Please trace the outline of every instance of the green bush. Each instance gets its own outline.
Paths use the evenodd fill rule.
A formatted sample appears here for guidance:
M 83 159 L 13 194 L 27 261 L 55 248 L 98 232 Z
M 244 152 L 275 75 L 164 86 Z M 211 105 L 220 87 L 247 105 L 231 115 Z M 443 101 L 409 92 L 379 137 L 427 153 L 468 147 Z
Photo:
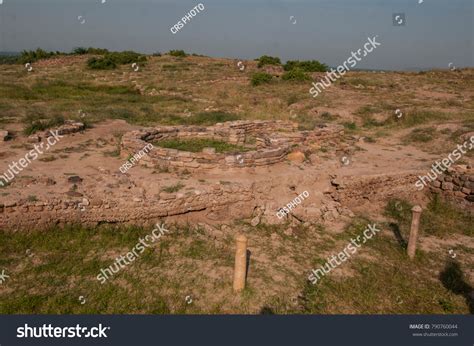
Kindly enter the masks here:
M 114 69 L 118 66 L 117 65 L 114 61 L 107 57 L 101 58 L 91 57 L 93 58 L 88 59 L 87 64 L 87 65 L 90 69 L 103 70 L 107 70 Z
M 87 50 L 87 54 L 105 55 L 106 54 L 110 52 L 106 49 L 100 48 L 95 48 L 89 47 Z
M 146 61 L 146 56 L 140 54 L 132 51 L 126 51 L 122 52 L 108 52 L 101 58 L 91 57 L 87 62 L 87 66 L 92 69 L 103 69 L 101 70 L 115 69 L 118 65 L 122 65 L 135 63 L 142 62 Z
M 106 49 L 98 48 L 94 48 L 90 47 L 88 48 L 80 47 L 76 47 L 78 48 L 74 48 L 71 54 L 76 55 L 94 54 L 97 55 L 104 55 L 108 53 L 110 52 Z
M 71 54 L 76 55 L 83 55 L 87 54 L 87 49 L 83 47 L 78 47 L 74 48 Z
M 19 59 L 19 55 L 9 54 L 3 54 L 5 55 L 0 55 L 0 65 L 6 64 L 10 65 L 11 64 L 17 64 Z
M 112 60 L 115 64 L 119 65 L 123 65 L 135 63 L 142 62 L 146 61 L 146 56 L 132 51 L 125 51 L 121 52 L 110 52 L 106 54 L 105 54 L 104 58 Z
M 184 50 L 170 50 L 168 54 L 171 56 L 178 57 L 186 57 L 187 55 Z
M 295 68 L 290 71 L 283 74 L 282 79 L 288 81 L 304 81 L 312 79 L 304 73 L 306 72 L 299 68 Z
M 280 58 L 276 57 L 266 56 L 268 55 L 262 55 L 258 60 L 258 67 L 260 68 L 264 66 L 265 65 L 281 65 L 281 63 Z
M 286 71 L 290 71 L 294 69 L 298 68 L 306 72 L 324 72 L 328 71 L 328 66 L 316 60 L 312 60 L 310 61 L 288 61 L 284 66 L 284 70 Z
M 36 51 L 29 51 L 25 50 L 21 52 L 19 59 L 18 57 L 18 62 L 22 64 L 35 62 L 42 59 L 47 59 L 53 56 L 61 54 L 60 52 L 48 52 L 40 48 L 37 48 Z
M 269 74 L 264 72 L 259 72 L 252 75 L 251 83 L 253 86 L 257 86 L 261 84 L 268 83 L 270 83 L 272 79 L 272 75 Z

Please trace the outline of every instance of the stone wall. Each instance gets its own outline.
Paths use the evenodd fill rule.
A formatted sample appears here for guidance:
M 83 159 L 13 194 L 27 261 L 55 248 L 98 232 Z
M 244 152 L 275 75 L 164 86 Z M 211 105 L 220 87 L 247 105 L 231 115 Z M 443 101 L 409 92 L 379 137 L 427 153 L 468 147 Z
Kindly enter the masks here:
M 463 166 L 453 166 L 449 171 L 442 175 L 438 176 L 437 180 L 433 181 L 430 186 L 430 190 L 435 193 L 438 193 L 450 199 L 474 203 L 474 169 Z
M 251 202 L 254 198 L 253 186 L 243 186 L 215 184 L 206 191 L 196 190 L 186 193 L 172 193 L 160 192 L 159 199 L 145 200 L 136 198 L 128 200 L 121 198 L 104 200 L 99 196 L 85 198 L 51 199 L 42 201 L 30 202 L 26 200 L 11 200 L 0 203 L 0 229 L 6 230 L 25 229 L 38 229 L 58 224 L 62 225 L 72 223 L 94 226 L 100 223 L 120 223 L 142 225 L 154 222 L 160 218 L 165 218 L 188 213 L 201 211 L 212 212 L 224 208 L 229 218 L 249 217 L 255 207 Z M 228 207 L 234 205 L 233 209 Z

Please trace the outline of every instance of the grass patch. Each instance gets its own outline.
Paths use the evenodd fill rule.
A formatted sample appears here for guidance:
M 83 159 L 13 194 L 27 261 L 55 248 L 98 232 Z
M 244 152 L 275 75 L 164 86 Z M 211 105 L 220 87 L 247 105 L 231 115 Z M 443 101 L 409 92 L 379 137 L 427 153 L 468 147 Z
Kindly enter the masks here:
M 0 266 L 6 270 L 12 279 L 3 283 L 12 290 L 0 292 L 0 314 L 75 314 L 146 313 L 161 314 L 170 312 L 169 305 L 176 305 L 172 298 L 167 301 L 154 289 L 163 283 L 155 280 L 153 289 L 146 284 L 146 275 L 139 279 L 135 273 L 123 269 L 104 284 L 100 284 L 96 277 L 102 268 L 106 268 L 114 262 L 115 258 L 114 254 L 125 254 L 137 244 L 138 240 L 151 232 L 149 228 L 102 226 L 94 229 L 77 226 L 68 226 L 63 229 L 52 228 L 43 232 L 20 232 L 12 233 L 0 231 L 0 250 L 2 254 Z M 137 272 L 142 271 L 148 273 L 159 266 L 158 261 L 147 263 L 144 252 L 132 265 Z M 79 296 L 85 297 L 87 304 L 81 304 Z M 20 254 L 31 253 L 31 257 Z
M 181 182 L 177 182 L 179 183 L 166 187 L 165 187 L 160 190 L 169 193 L 173 193 L 177 192 L 182 189 L 185 185 L 184 186 Z
M 474 236 L 474 214 L 458 208 L 449 202 L 435 194 L 425 209 L 422 213 L 420 224 L 420 230 L 421 234 L 433 235 L 439 237 L 444 237 L 455 234 L 464 234 L 468 236 Z M 396 221 L 395 225 L 399 230 L 404 238 L 408 239 L 409 232 L 411 221 L 411 211 L 412 205 L 406 201 L 394 199 L 389 201 L 385 209 L 385 215 Z
M 222 141 L 212 139 L 200 138 L 193 138 L 191 139 L 171 139 L 160 141 L 153 143 L 155 145 L 161 147 L 172 149 L 176 149 L 182 151 L 195 152 L 201 152 L 205 148 L 215 148 L 216 152 L 218 153 L 241 152 L 250 150 L 247 148 Z
M 385 121 L 385 125 L 397 124 L 398 126 L 405 127 L 411 127 L 437 121 L 449 120 L 453 118 L 453 116 L 447 113 L 436 111 L 422 110 L 424 111 L 415 110 L 406 113 L 402 117 L 398 118 L 395 116 L 390 117 Z
M 60 116 L 54 116 L 53 118 L 46 120 L 37 120 L 38 114 L 29 115 L 25 117 L 23 121 L 27 124 L 25 126 L 23 130 L 25 135 L 30 135 L 35 133 L 39 131 L 43 131 L 51 128 L 63 125 L 65 121 L 64 117 Z
M 429 127 L 427 128 L 418 128 L 413 130 L 406 136 L 403 139 L 406 144 L 410 143 L 419 142 L 425 143 L 433 140 L 436 133 L 436 129 L 433 127 Z
M 306 114 L 298 114 L 295 120 L 298 124 L 298 130 L 301 131 L 311 131 L 315 129 L 315 127 L 323 123 L 324 122 L 316 117 Z
M 457 264 L 447 262 L 436 254 L 420 254 L 415 261 L 411 261 L 406 257 L 405 249 L 398 244 L 390 233 L 383 230 L 367 242 L 358 250 L 375 258 L 370 260 L 356 253 L 352 256 L 351 260 L 340 265 L 351 270 L 352 274 L 341 278 L 331 273 L 324 276 L 314 285 L 307 280 L 301 295 L 300 308 L 304 313 L 319 314 L 420 314 L 436 314 L 469 313 L 469 307 L 466 303 L 465 295 L 459 293 L 456 287 L 461 282 L 465 284 L 461 267 Z M 344 232 L 337 237 L 346 242 L 360 234 L 367 226 L 369 220 L 355 220 Z M 405 215 L 406 210 L 409 206 L 406 202 L 394 201 L 386 208 L 394 216 Z M 321 266 L 327 261 L 322 257 L 316 257 L 314 261 L 314 268 Z M 433 280 L 433 271 L 436 267 L 440 269 L 441 275 Z

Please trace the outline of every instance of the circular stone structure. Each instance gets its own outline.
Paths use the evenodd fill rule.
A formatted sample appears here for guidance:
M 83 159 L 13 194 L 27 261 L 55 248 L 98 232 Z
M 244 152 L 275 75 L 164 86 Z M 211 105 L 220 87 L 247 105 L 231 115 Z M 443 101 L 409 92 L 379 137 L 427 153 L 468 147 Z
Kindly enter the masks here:
M 271 165 L 284 160 L 294 144 L 304 144 L 344 133 L 341 125 L 322 125 L 312 131 L 297 131 L 298 124 L 292 122 L 280 121 L 235 121 L 222 123 L 207 127 L 199 126 L 163 126 L 152 128 L 146 128 L 129 132 L 122 137 L 121 147 L 123 156 L 133 155 L 141 150 L 150 143 L 155 143 L 154 147 L 148 154 L 140 159 L 140 163 L 145 165 L 192 170 L 232 167 L 237 168 Z M 160 147 L 158 142 L 173 139 L 197 139 L 195 138 L 216 140 L 244 147 L 248 139 L 255 138 L 255 147 L 251 150 L 239 152 L 217 153 L 214 148 L 205 148 L 200 152 L 192 152 Z

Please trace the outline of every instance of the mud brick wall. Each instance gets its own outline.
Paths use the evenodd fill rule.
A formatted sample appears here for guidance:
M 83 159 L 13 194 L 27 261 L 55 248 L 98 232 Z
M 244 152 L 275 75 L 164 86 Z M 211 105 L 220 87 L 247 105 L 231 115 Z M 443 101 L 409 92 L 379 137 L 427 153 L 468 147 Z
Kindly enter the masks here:
M 415 184 L 418 178 L 417 173 L 407 173 L 405 174 L 383 174 L 371 176 L 358 177 L 350 176 L 333 179 L 332 184 L 336 189 L 331 194 L 335 200 L 344 203 L 359 203 L 364 200 L 373 202 L 378 201 L 382 201 L 393 196 L 408 198 L 413 196 L 417 191 Z
M 143 225 L 154 223 L 159 219 L 200 211 L 210 212 L 221 209 L 232 210 L 240 215 L 228 215 L 235 217 L 248 217 L 254 209 L 254 204 L 250 203 L 254 198 L 255 194 L 252 186 L 242 186 L 217 184 L 212 186 L 206 191 L 196 190 L 185 193 L 172 193 L 160 192 L 159 197 L 147 200 L 139 199 L 122 199 L 105 200 L 98 196 L 89 196 L 85 198 L 54 199 L 32 202 L 25 200 L 11 200 L 0 203 L 0 229 L 5 230 L 40 229 L 55 225 L 62 225 L 76 223 L 92 226 L 102 223 L 117 223 Z M 236 205 L 239 207 L 229 208 L 228 205 Z
M 437 180 L 433 181 L 430 186 L 430 190 L 435 193 L 438 193 L 450 199 L 462 200 L 473 203 L 474 201 L 474 169 L 470 169 L 457 166 L 452 169 L 445 174 L 438 176 Z

